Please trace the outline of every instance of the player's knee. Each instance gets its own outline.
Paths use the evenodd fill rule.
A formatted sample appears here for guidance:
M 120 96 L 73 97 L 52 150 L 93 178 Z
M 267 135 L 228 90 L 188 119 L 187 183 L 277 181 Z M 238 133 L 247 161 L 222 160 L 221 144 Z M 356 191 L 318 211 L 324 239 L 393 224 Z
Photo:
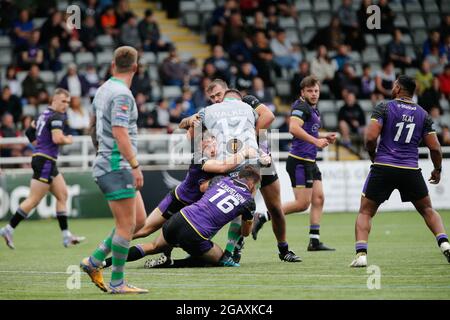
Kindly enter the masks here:
M 279 218 L 283 217 L 283 212 L 281 208 L 277 207 L 268 207 L 268 212 L 270 213 L 271 217 L 276 219 Z
M 324 204 L 325 199 L 324 198 L 324 194 L 321 194 L 314 196 L 312 200 L 313 205 L 318 206 L 323 206 Z
M 60 190 L 56 196 L 55 194 L 55 196 L 57 200 L 58 201 L 64 203 L 66 203 L 68 198 L 68 191 L 66 190 L 61 190 L 61 192 Z
M 301 212 L 306 211 L 309 207 L 311 203 L 309 202 L 297 202 L 295 209 L 297 212 Z

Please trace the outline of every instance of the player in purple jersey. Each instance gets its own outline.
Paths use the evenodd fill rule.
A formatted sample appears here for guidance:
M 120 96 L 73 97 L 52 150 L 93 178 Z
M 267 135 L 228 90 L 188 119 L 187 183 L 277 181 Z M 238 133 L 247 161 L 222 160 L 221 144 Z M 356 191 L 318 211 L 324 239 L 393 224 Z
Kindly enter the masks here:
M 245 237 L 250 234 L 255 206 L 254 198 L 256 187 L 260 180 L 260 174 L 251 166 L 246 166 L 240 171 L 237 180 L 229 177 L 218 176 L 209 182 L 209 186 L 203 197 L 195 203 L 182 209 L 166 222 L 159 237 L 152 242 L 153 248 L 148 254 L 155 254 L 172 247 L 180 247 L 190 255 L 187 259 L 152 262 L 146 263 L 146 267 L 186 267 L 212 265 L 224 265 L 224 251 L 216 244 L 211 241 L 212 237 L 224 226 L 238 216 L 242 216 L 241 234 Z M 232 264 L 225 264 L 225 266 L 240 266 L 231 260 Z
M 19 206 L 16 212 L 5 227 L 0 229 L 0 234 L 5 239 L 6 243 L 11 249 L 15 248 L 13 242 L 13 232 L 20 222 L 28 217 L 29 213 L 36 207 L 49 191 L 56 197 L 56 214 L 63 237 L 63 245 L 66 247 L 77 244 L 86 239 L 85 238 L 72 235 L 68 228 L 67 213 L 67 187 L 63 176 L 58 171 L 56 164 L 60 145 L 71 144 L 73 140 L 71 135 L 65 136 L 63 130 L 66 118 L 65 113 L 70 102 L 70 93 L 65 89 L 57 88 L 54 93 L 51 105 L 38 117 L 35 130 L 28 130 L 27 135 L 32 143 L 35 143 L 36 147 L 35 151 L 32 157 L 32 163 L 33 175 L 30 184 L 30 192 L 28 196 Z
M 215 138 L 204 132 L 204 137 L 201 141 L 201 152 L 195 152 L 190 166 L 187 175 L 180 185 L 166 195 L 157 208 L 154 209 L 147 219 L 145 225 L 134 235 L 134 239 L 145 237 L 153 233 L 161 228 L 163 224 L 184 207 L 192 204 L 199 200 L 203 195 L 204 191 L 204 183 L 208 181 L 218 174 L 224 174 L 234 169 L 242 163 L 245 159 L 254 157 L 257 151 L 250 148 L 245 148 L 240 152 L 229 157 L 222 161 L 214 159 L 216 155 L 217 148 Z M 146 256 L 148 251 L 153 249 L 152 243 L 143 243 L 131 247 L 126 261 L 135 261 Z M 110 267 L 112 260 L 109 258 L 105 260 L 104 267 Z M 165 251 L 165 256 L 170 258 L 170 251 Z
M 283 204 L 283 210 L 286 215 L 291 213 L 305 211 L 311 206 L 310 217 L 310 229 L 309 234 L 310 240 L 307 250 L 312 251 L 335 250 L 324 245 L 320 240 L 320 223 L 323 213 L 324 197 L 321 173 L 316 163 L 317 149 L 327 147 L 330 143 L 334 143 L 336 138 L 336 133 L 328 133 L 321 137 L 318 132 L 321 125 L 320 113 L 317 108 L 317 104 L 319 100 L 320 90 L 319 80 L 314 76 L 308 76 L 303 79 L 300 85 L 301 95 L 300 99 L 294 102 L 292 108 L 289 127 L 289 131 L 293 136 L 292 144 L 287 161 L 286 166 L 287 171 L 290 177 L 292 187 L 294 192 L 295 200 Z
M 271 166 L 272 174 L 268 174 L 262 175 L 260 191 L 263 197 L 268 211 L 265 213 L 256 213 L 252 233 L 253 238 L 256 240 L 258 230 L 261 228 L 263 223 L 269 220 L 272 220 L 272 228 L 277 241 L 277 245 L 279 252 L 279 257 L 282 261 L 293 262 L 302 261 L 293 251 L 289 250 L 286 234 L 286 224 L 284 214 L 282 210 L 279 179 L 274 166 Z M 269 128 L 275 117 L 268 107 L 263 104 L 254 96 L 248 95 L 241 100 L 250 105 L 258 115 L 255 130 L 259 136 L 261 131 Z M 239 262 L 241 255 L 241 251 L 243 244 L 243 239 L 240 234 L 240 224 L 232 222 L 228 232 L 228 243 L 225 250 L 227 254 L 232 255 L 235 261 Z M 225 92 L 229 89 L 226 82 L 220 79 L 214 79 L 206 90 L 207 95 L 212 103 L 219 103 L 223 101 Z M 180 123 L 180 128 L 190 128 L 197 119 L 195 115 L 185 119 Z M 262 222 L 259 226 L 258 221 Z
M 395 82 L 392 91 L 393 100 L 381 103 L 374 110 L 365 138 L 365 145 L 373 163 L 363 188 L 359 213 L 356 220 L 355 232 L 356 244 L 356 258 L 351 262 L 350 267 L 367 267 L 367 258 L 368 238 L 371 228 L 371 222 L 381 203 L 388 199 L 394 189 L 398 189 L 403 202 L 412 202 L 416 209 L 423 217 L 428 227 L 435 236 L 439 247 L 450 264 L 450 245 L 440 215 L 432 207 L 427 187 L 418 164 L 418 147 L 421 139 L 429 149 L 434 168 L 429 179 L 431 184 L 438 184 L 440 180 L 442 159 L 442 153 L 431 118 L 421 107 L 411 100 L 416 88 L 415 80 L 407 76 L 400 76 Z M 377 142 L 380 136 L 378 147 Z

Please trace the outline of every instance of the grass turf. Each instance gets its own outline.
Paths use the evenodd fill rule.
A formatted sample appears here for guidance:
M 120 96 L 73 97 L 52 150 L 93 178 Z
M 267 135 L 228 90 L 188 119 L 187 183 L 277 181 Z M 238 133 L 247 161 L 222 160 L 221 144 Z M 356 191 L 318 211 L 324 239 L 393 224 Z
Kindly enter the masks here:
M 126 277 L 131 284 L 151 290 L 147 295 L 120 296 L 120 299 L 165 299 L 169 300 L 198 299 L 206 300 L 213 299 L 428 299 L 450 299 L 450 266 L 440 252 L 433 237 L 418 213 L 381 213 L 374 219 L 369 245 L 369 265 L 378 265 L 381 271 L 381 289 L 367 289 L 368 274 L 366 269 L 352 269 L 347 266 L 354 256 L 354 225 L 356 214 L 343 213 L 324 215 L 321 230 L 321 238 L 327 245 L 337 248 L 336 252 L 307 252 L 309 216 L 305 215 L 291 215 L 287 219 L 289 247 L 304 259 L 302 263 L 285 263 L 278 259 L 276 244 L 270 225 L 266 224 L 255 241 L 249 237 L 246 241 L 240 268 L 200 268 L 143 270 L 143 260 L 127 264 Z M 67 284 L 70 274 L 66 269 L 71 265 L 77 267 L 80 260 L 91 253 L 102 238 L 109 234 L 113 223 L 112 219 L 70 220 L 71 232 L 86 236 L 88 240 L 79 246 L 64 248 L 56 220 L 24 221 L 14 234 L 16 250 L 9 250 L 4 243 L 0 243 L 0 299 L 117 299 L 118 297 L 103 293 L 93 285 L 85 274 L 81 273 L 81 288 L 69 290 Z M 213 239 L 224 248 L 227 226 Z M 450 231 L 450 211 L 440 212 L 446 226 Z M 177 248 L 173 256 L 180 258 L 186 254 Z M 106 281 L 110 276 L 110 269 L 104 272 Z

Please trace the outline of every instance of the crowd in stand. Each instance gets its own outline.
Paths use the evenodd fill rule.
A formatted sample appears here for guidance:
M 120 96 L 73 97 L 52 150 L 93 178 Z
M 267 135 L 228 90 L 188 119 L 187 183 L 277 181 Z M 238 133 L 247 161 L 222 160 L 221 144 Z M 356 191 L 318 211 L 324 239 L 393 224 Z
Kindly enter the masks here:
M 280 25 L 280 19 L 287 17 L 297 22 L 303 18 L 290 0 L 226 0 L 214 10 L 203 31 L 211 48 L 211 54 L 201 65 L 193 58 L 183 60 L 174 43 L 163 37 L 154 14 L 148 9 L 141 20 L 131 11 L 127 0 L 86 0 L 81 2 L 82 24 L 80 29 L 68 29 L 66 22 L 66 13 L 57 10 L 57 1 L 34 1 L 35 6 L 19 7 L 13 1 L 1 0 L 0 35 L 11 37 L 13 64 L 1 69 L 0 137 L 21 136 L 33 118 L 23 109 L 48 105 L 52 93 L 41 76 L 43 71 L 50 71 L 62 75 L 55 84 L 70 91 L 72 98 L 68 118 L 71 134 L 85 134 L 89 124 L 91 108 L 90 103 L 97 89 L 110 75 L 110 71 L 94 64 L 79 66 L 73 63 L 64 64 L 61 60 L 62 53 L 90 52 L 97 54 L 105 49 L 97 41 L 99 35 L 111 35 L 115 45 L 129 45 L 139 49 L 140 55 L 150 51 L 156 54 L 165 53 L 158 66 L 158 79 L 151 78 L 148 65 L 140 64 L 131 87 L 139 109 L 139 127 L 145 129 L 171 131 L 174 124 L 208 104 L 204 90 L 212 79 L 221 78 L 244 93 L 255 95 L 276 113 L 282 115 L 274 87 L 278 78 L 287 74 L 291 82 L 291 96 L 284 102 L 291 102 L 298 98 L 300 81 L 309 74 L 314 74 L 321 80 L 323 87 L 322 97 L 343 101 L 338 114 L 338 129 L 342 135 L 344 144 L 351 146 L 353 136 L 360 137 L 364 131 L 366 116 L 357 100 L 371 100 L 373 104 L 390 97 L 390 90 L 397 75 L 409 68 L 417 68 L 416 77 L 418 88 L 415 99 L 431 114 L 437 125 L 440 140 L 443 144 L 450 145 L 449 125 L 440 121 L 443 110 L 439 102 L 450 97 L 450 14 L 441 16 L 441 25 L 429 31 L 429 36 L 416 56 L 410 55 L 403 40 L 405 34 L 412 31 L 395 27 L 395 14 L 386 0 L 362 0 L 360 9 L 355 11 L 351 0 L 343 0 L 328 25 L 318 29 L 308 43 L 301 43 L 288 36 L 287 30 Z M 381 67 L 374 70 L 372 64 L 355 63 L 353 53 L 363 54 L 367 46 L 366 34 L 390 34 L 394 37 L 383 49 Z M 369 30 L 366 25 L 367 18 L 366 7 L 376 2 L 381 10 L 381 29 Z M 176 86 L 180 88 L 178 97 L 171 99 L 155 94 L 154 83 L 163 86 Z M 2 146 L 0 156 L 11 156 L 29 153 L 29 145 L 16 150 Z M 48 17 L 42 25 L 36 27 L 34 23 L 38 17 Z M 23 81 L 17 78 L 19 72 L 28 72 Z M 313 51 L 314 55 L 306 54 Z

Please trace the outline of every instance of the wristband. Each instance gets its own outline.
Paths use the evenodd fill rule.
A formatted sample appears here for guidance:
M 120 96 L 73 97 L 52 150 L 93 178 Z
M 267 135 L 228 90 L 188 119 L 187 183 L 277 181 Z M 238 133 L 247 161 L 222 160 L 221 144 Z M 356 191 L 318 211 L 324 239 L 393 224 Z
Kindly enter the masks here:
M 440 173 L 442 172 L 442 167 L 438 167 L 440 168 L 435 168 L 433 169 Z
M 129 163 L 133 170 L 134 169 L 135 169 L 139 167 L 139 163 L 135 157 L 133 157 L 130 161 L 129 159 Z

